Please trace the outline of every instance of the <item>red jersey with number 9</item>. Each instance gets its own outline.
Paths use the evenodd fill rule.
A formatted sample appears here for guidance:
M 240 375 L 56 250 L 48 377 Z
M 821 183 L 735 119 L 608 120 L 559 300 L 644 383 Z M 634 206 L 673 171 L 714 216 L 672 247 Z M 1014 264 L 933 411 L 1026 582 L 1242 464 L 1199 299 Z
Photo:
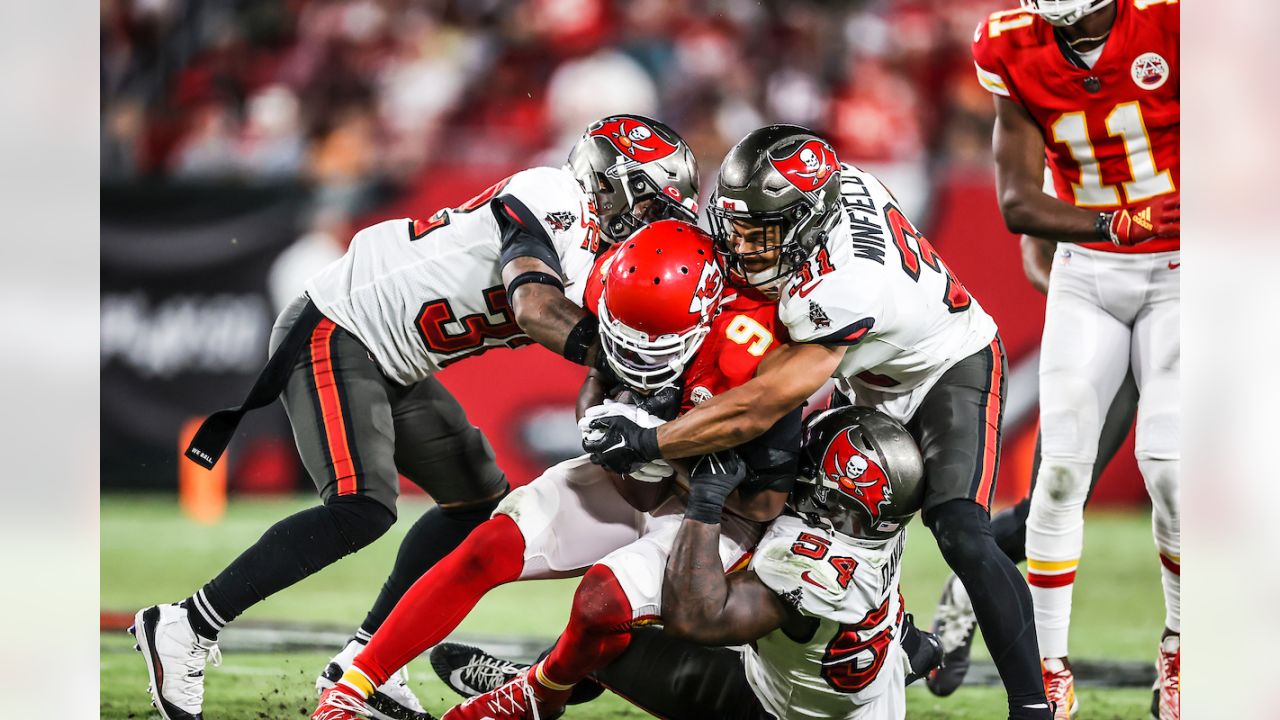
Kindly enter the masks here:
M 1045 137 L 1047 162 L 1056 196 L 1077 206 L 1105 211 L 1144 204 L 1153 198 L 1178 191 L 1180 118 L 1179 65 L 1180 26 L 1178 0 L 1116 0 L 1116 18 L 1103 48 L 1092 68 L 1079 68 L 1065 57 L 1048 22 L 1021 10 L 1000 11 L 979 23 L 972 48 L 979 82 L 988 91 L 1018 103 L 1035 119 Z M 1163 238 L 1124 249 L 1102 241 L 1082 246 L 1103 251 L 1148 253 L 1178 250 L 1179 238 Z
M 788 340 L 786 329 L 779 319 L 777 303 L 754 291 L 728 289 L 723 297 L 717 314 L 713 320 L 708 335 L 684 371 L 681 413 L 721 393 L 745 383 L 755 375 L 759 365 L 766 355 Z M 584 293 L 584 307 L 594 314 L 598 314 L 598 305 L 612 257 L 620 243 L 601 255 L 588 280 Z

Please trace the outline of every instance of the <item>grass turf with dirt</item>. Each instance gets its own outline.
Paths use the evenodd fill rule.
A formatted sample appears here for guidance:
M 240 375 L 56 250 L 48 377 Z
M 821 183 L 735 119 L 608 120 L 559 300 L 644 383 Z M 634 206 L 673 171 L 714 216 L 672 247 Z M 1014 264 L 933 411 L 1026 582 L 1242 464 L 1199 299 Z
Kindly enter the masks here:
M 101 504 L 101 594 L 103 610 L 131 612 L 148 604 L 176 601 L 194 591 L 279 519 L 314 502 L 308 498 L 231 501 L 225 518 L 217 526 L 199 526 L 185 519 L 171 496 L 106 495 Z M 1147 513 L 1091 512 L 1086 527 L 1086 548 L 1074 599 L 1072 653 L 1074 658 L 1153 661 L 1163 614 L 1158 568 Z M 322 652 L 227 653 L 222 666 L 207 672 L 205 714 L 209 720 L 256 720 L 308 716 L 315 706 L 314 678 L 332 653 Z M 349 624 L 354 630 L 381 586 L 402 536 L 427 505 L 404 501 L 397 525 L 378 542 L 250 609 L 242 618 Z M 485 598 L 459 629 L 460 633 L 533 637 L 551 641 L 565 626 L 574 580 L 521 583 L 501 588 Z M 101 717 L 114 720 L 158 717 L 149 704 L 146 669 L 125 633 L 108 633 L 101 638 Z M 903 592 L 919 626 L 926 627 L 947 571 L 926 529 L 914 522 L 904 559 Z M 949 698 L 935 698 L 920 687 L 908 689 L 908 715 L 912 718 L 994 718 L 1004 716 L 1004 694 L 998 687 L 965 687 Z M 1081 689 L 1081 705 L 1093 719 L 1143 717 L 1150 700 L 1149 689 Z M 457 700 L 421 659 L 410 665 L 412 685 L 428 709 L 439 716 Z M 567 718 L 591 719 L 645 717 L 644 713 L 608 693 L 595 702 L 570 709 Z M 975 643 L 975 659 L 988 657 L 980 637 Z

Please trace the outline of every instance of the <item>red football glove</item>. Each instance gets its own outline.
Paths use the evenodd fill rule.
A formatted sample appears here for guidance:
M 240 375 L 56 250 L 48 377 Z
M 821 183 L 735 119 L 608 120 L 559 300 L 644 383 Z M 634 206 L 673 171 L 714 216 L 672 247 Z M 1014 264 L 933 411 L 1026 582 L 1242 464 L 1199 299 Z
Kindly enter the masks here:
M 1127 247 L 1157 238 L 1178 236 L 1180 232 L 1180 195 L 1176 193 L 1158 198 L 1145 205 L 1117 211 L 1112 215 L 1109 226 L 1109 231 L 1112 242 L 1118 246 Z

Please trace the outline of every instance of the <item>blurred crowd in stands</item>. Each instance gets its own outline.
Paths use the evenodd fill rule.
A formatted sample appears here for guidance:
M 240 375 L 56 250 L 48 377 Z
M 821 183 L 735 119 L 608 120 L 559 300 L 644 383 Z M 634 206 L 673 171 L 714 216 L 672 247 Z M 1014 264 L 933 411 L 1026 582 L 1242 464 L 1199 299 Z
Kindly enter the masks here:
M 344 215 L 362 212 L 371 187 L 398 187 L 430 175 L 432 168 L 462 163 L 510 167 L 539 163 L 559 165 L 589 120 L 624 109 L 660 118 L 678 130 L 696 151 L 705 176 L 711 179 L 724 152 L 747 131 L 767 122 L 799 123 L 827 133 L 843 158 L 877 171 L 897 193 L 925 207 L 933 174 L 942 169 L 988 168 L 992 103 L 974 80 L 969 48 L 976 22 L 1012 0 L 226 0 L 103 0 L 101 17 L 102 179 L 109 182 L 147 179 L 271 181 L 301 179 L 318 188 L 321 210 Z

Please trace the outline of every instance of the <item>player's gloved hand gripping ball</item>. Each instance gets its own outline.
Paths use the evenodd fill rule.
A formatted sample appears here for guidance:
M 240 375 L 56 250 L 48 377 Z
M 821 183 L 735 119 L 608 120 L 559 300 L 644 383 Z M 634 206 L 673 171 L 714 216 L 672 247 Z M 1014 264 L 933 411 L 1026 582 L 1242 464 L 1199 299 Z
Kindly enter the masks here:
M 590 454 L 591 461 L 615 472 L 635 476 L 648 462 L 661 459 L 657 441 L 657 427 L 665 422 L 634 405 L 607 400 L 603 404 L 588 409 L 578 424 L 582 433 L 584 450 Z
M 748 476 L 749 470 L 736 451 L 730 449 L 706 455 L 699 460 L 690 475 L 690 496 L 684 517 L 708 524 L 719 524 L 726 499 Z

